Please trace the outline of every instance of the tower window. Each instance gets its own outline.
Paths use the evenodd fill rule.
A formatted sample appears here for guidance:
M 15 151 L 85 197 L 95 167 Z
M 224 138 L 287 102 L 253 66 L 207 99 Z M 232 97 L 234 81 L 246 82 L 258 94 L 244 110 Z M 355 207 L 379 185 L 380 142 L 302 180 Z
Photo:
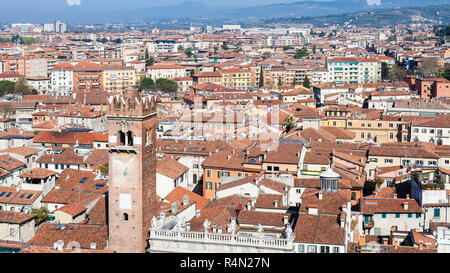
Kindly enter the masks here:
M 124 133 L 121 131 L 119 131 L 119 135 L 120 145 L 124 146 L 125 144 L 125 133 Z
M 129 146 L 133 146 L 133 142 L 132 133 L 133 132 L 129 131 L 127 133 L 127 145 Z

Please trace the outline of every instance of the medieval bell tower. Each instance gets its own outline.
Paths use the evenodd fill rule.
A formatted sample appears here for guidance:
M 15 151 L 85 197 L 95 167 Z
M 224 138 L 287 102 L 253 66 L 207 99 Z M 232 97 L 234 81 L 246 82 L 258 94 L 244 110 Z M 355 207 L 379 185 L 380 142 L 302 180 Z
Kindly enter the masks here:
M 121 253 L 144 253 L 147 245 L 151 218 L 156 214 L 156 158 L 155 149 L 157 121 L 156 104 L 155 98 L 150 96 L 141 96 L 137 90 L 127 90 L 123 94 L 113 96 L 108 99 L 108 107 L 107 112 L 109 136 L 109 188 L 108 205 L 109 249 Z

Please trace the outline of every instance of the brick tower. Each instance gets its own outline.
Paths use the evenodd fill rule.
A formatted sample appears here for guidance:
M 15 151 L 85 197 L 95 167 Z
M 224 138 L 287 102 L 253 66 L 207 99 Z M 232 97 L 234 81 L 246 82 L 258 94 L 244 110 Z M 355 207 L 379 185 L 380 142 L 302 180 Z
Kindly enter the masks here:
M 127 90 L 123 94 L 113 96 L 108 99 L 107 112 L 109 135 L 109 186 L 108 207 L 109 249 L 122 253 L 143 253 L 147 247 L 148 238 L 151 219 L 156 213 L 156 157 L 155 150 L 157 119 L 155 98 L 150 96 L 141 96 L 137 90 Z

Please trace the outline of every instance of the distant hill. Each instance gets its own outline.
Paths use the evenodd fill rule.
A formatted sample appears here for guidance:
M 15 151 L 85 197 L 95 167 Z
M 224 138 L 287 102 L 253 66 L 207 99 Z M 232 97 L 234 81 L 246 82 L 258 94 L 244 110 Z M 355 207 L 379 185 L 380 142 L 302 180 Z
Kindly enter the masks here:
M 390 26 L 398 24 L 408 24 L 421 22 L 437 24 L 450 24 L 450 5 L 440 5 L 440 6 L 400 8 L 386 9 L 364 12 L 351 13 L 335 15 L 331 15 L 315 17 L 310 16 L 292 17 L 281 17 L 261 20 L 254 24 L 256 25 L 287 24 L 312 24 L 318 26 L 323 26 L 337 24 L 344 25 L 342 24 L 349 23 L 356 26 L 370 27 L 369 26 L 377 27 Z

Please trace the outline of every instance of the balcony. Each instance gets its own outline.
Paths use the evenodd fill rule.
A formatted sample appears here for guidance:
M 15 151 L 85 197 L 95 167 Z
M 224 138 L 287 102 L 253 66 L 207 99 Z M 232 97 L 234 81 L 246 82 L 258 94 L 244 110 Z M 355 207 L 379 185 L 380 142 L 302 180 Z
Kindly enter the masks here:
M 251 247 L 257 247 L 281 250 L 293 250 L 293 239 L 271 238 L 262 238 L 250 236 L 245 236 L 229 234 L 208 233 L 189 231 L 180 231 L 164 230 L 150 229 L 150 235 L 149 240 L 168 240 L 178 242 L 193 242 L 213 244 L 222 244 Z

